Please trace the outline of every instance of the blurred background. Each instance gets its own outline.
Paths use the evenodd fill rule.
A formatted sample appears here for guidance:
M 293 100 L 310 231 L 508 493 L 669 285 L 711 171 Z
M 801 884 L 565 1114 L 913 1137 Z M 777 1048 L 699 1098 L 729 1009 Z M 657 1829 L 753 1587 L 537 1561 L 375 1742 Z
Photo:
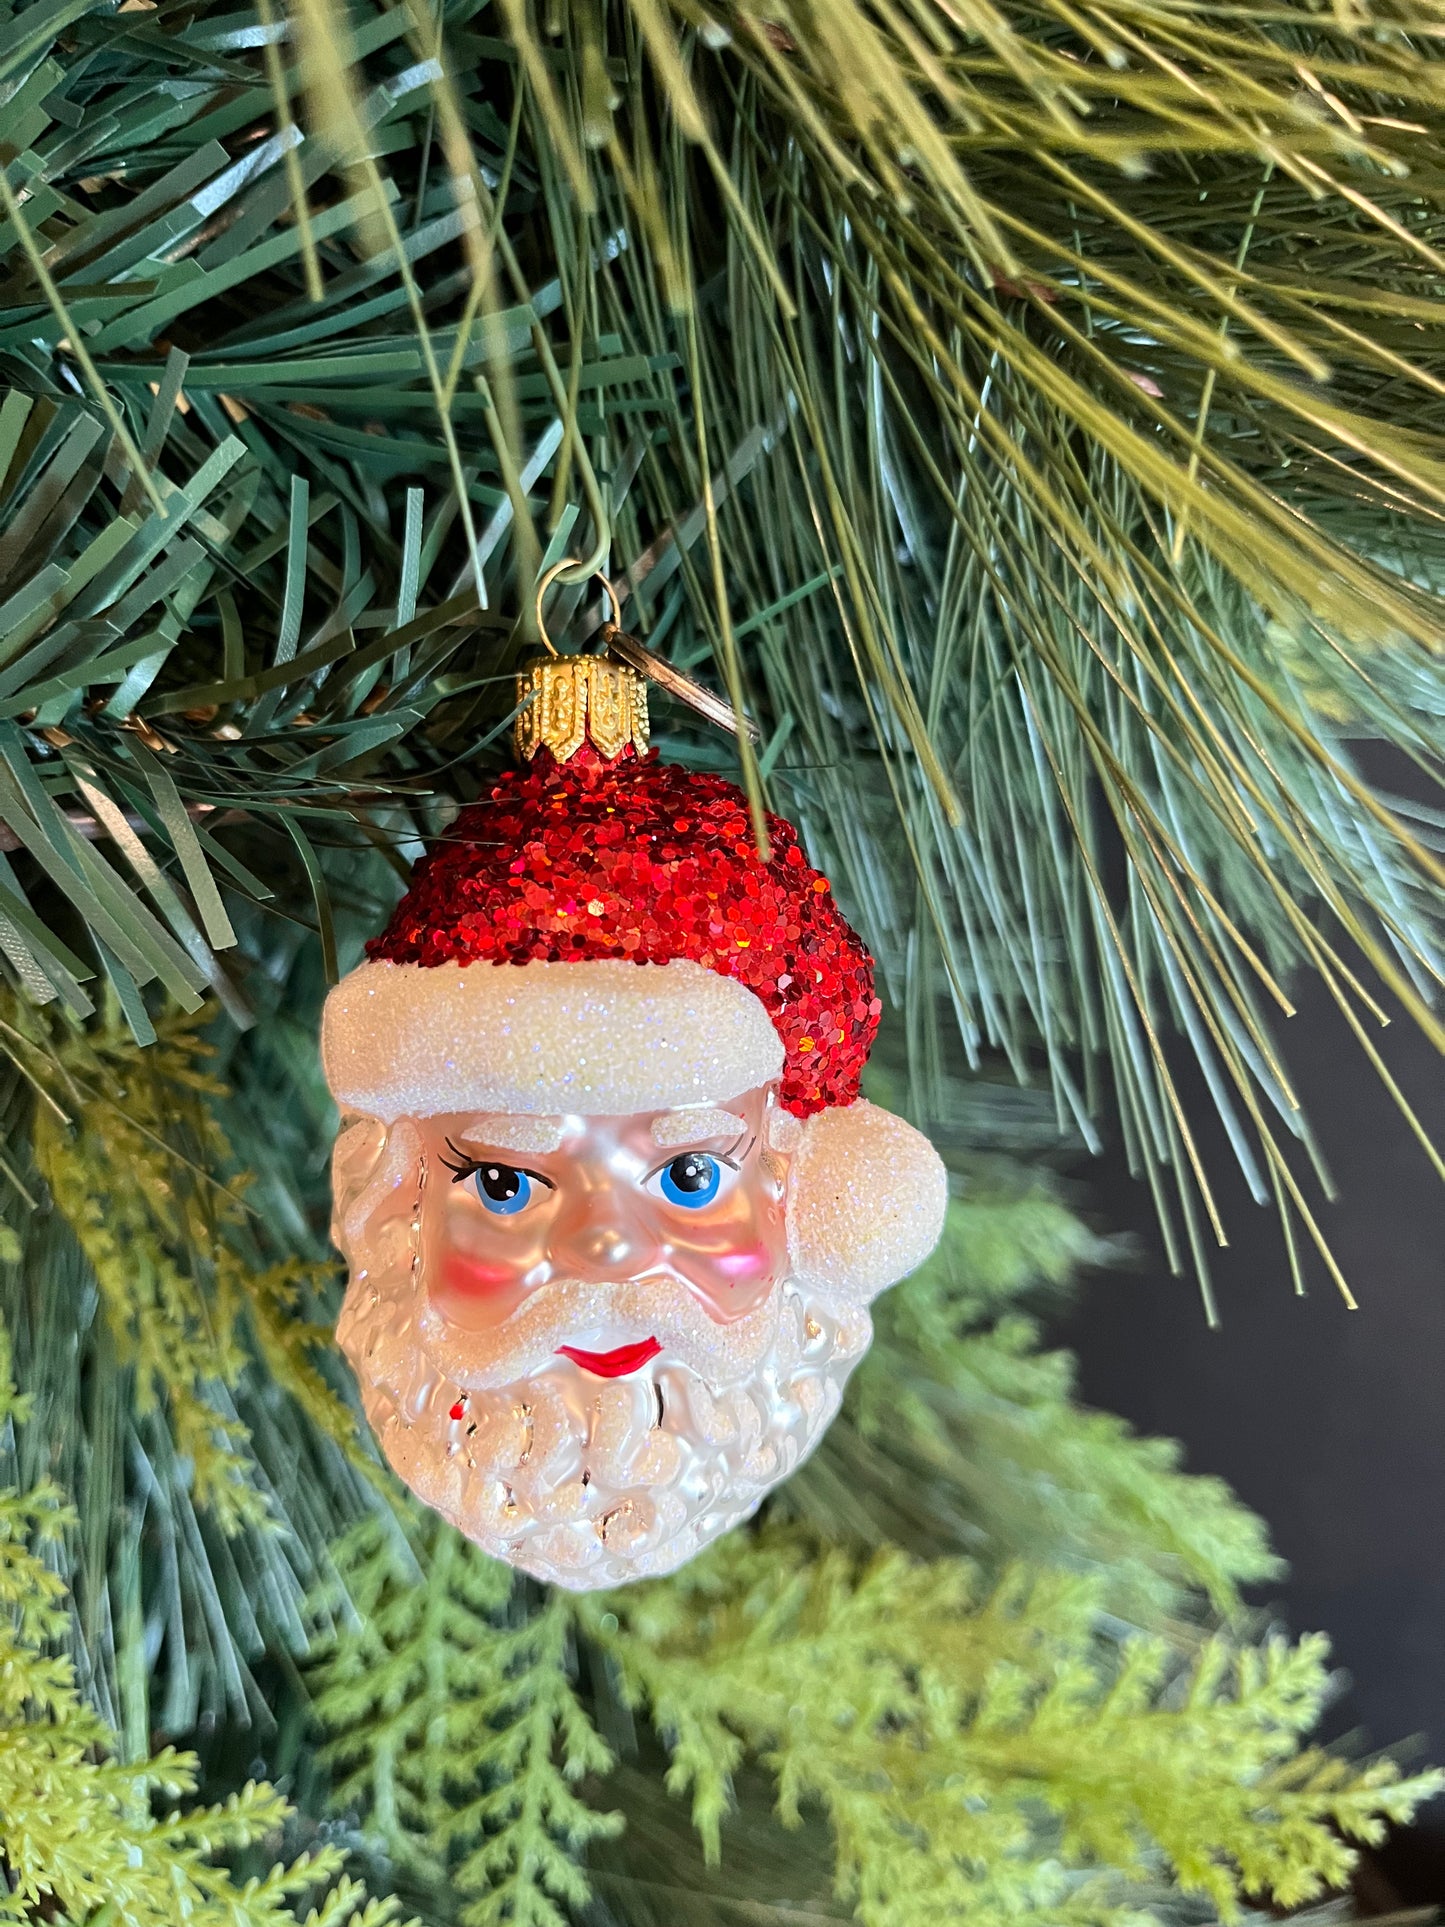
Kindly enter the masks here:
M 1136 1252 L 1131 1267 L 1093 1274 L 1054 1326 L 1054 1337 L 1078 1352 L 1083 1399 L 1185 1443 L 1188 1470 L 1218 1474 L 1267 1521 L 1289 1578 L 1266 1595 L 1294 1631 L 1326 1630 L 1348 1680 L 1325 1730 L 1376 1747 L 1416 1738 L 1405 1759 L 1445 1757 L 1445 1444 L 1441 1392 L 1445 1338 L 1445 1190 L 1317 982 L 1296 985 L 1299 1013 L 1280 1033 L 1339 1190 L 1320 1218 L 1360 1306 L 1352 1313 L 1316 1260 L 1307 1297 L 1294 1296 L 1274 1215 L 1252 1205 L 1242 1181 L 1228 1186 L 1228 1147 L 1212 1146 L 1233 1245 L 1214 1258 L 1214 1285 L 1221 1324 L 1210 1332 L 1194 1281 L 1169 1276 L 1146 1187 L 1131 1178 L 1118 1148 L 1080 1170 L 1099 1227 L 1130 1229 Z M 1445 1900 L 1445 1803 L 1436 1802 L 1418 1825 L 1379 1856 L 1380 1906 Z M 1437 1142 L 1445 1141 L 1445 1086 L 1437 1057 L 1419 1035 L 1397 1022 L 1378 1040 L 1392 1073 Z M 1207 1104 L 1193 1112 L 1207 1126 Z

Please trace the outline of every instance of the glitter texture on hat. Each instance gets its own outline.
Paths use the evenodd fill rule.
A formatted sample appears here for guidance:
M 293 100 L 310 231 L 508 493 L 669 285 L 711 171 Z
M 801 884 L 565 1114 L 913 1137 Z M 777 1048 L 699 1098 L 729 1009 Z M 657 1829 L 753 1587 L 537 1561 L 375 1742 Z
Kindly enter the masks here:
M 645 965 L 687 959 L 743 984 L 761 1001 L 785 1048 L 781 1102 L 799 1117 L 852 1101 L 880 1019 L 870 955 L 839 912 L 826 879 L 807 865 L 792 826 L 770 816 L 771 857 L 765 861 L 756 851 L 744 793 L 724 779 L 630 753 L 606 763 L 585 748 L 562 765 L 543 749 L 529 768 L 505 772 L 484 800 L 466 809 L 422 863 L 385 933 L 366 947 L 370 959 L 418 965 L 492 965 L 619 959 Z

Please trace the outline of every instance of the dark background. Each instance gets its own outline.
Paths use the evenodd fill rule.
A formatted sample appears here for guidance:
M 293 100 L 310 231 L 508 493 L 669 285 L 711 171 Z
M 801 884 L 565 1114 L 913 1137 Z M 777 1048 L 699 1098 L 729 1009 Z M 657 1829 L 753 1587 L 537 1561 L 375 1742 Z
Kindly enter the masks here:
M 1275 1214 L 1253 1205 L 1219 1137 L 1211 1162 L 1232 1242 L 1212 1267 L 1221 1328 L 1208 1330 L 1194 1281 L 1168 1275 L 1145 1186 L 1131 1179 L 1118 1150 L 1080 1172 L 1100 1228 L 1132 1230 L 1139 1254 L 1132 1268 L 1091 1277 L 1055 1334 L 1079 1354 L 1085 1402 L 1123 1414 L 1141 1430 L 1182 1439 L 1189 1469 L 1221 1475 L 1266 1521 L 1291 1573 L 1269 1598 L 1293 1631 L 1324 1629 L 1350 1682 L 1330 1714 L 1328 1731 L 1376 1748 L 1420 1736 L 1418 1758 L 1445 1761 L 1445 1406 L 1445 1188 L 1318 981 L 1293 986 L 1300 1012 L 1276 1031 L 1339 1190 L 1318 1216 L 1360 1306 L 1351 1313 L 1317 1259 L 1310 1266 L 1307 1296 L 1294 1295 Z M 1436 1144 L 1445 1144 L 1445 1073 L 1432 1045 L 1401 1016 L 1376 1041 Z M 1414 1864 L 1400 1876 L 1410 1899 L 1445 1897 L 1445 1815 L 1438 1801 L 1411 1846 Z M 1195 1118 L 1208 1112 L 1207 1094 L 1184 1086 Z

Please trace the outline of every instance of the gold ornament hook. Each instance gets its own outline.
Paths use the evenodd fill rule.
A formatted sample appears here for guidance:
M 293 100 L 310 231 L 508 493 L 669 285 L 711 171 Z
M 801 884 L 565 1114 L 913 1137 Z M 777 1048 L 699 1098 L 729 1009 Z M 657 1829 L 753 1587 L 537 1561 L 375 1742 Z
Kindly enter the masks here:
M 711 723 L 735 735 L 746 735 L 755 746 L 761 739 L 761 728 L 750 718 L 734 711 L 730 705 L 623 630 L 620 625 L 621 603 L 617 592 L 607 574 L 596 568 L 589 579 L 601 582 L 612 612 L 600 631 L 605 655 L 633 672 L 645 684 L 651 681 Z M 581 566 L 575 558 L 564 558 L 547 569 L 538 581 L 534 608 L 539 640 L 554 659 L 560 655 L 546 631 L 542 610 L 545 593 L 555 580 Z M 523 731 L 519 722 L 518 746 L 523 743 Z M 642 729 L 646 731 L 645 697 Z M 528 755 L 536 752 L 532 747 L 523 752 Z
M 543 602 L 547 590 L 568 571 L 575 571 L 580 566 L 577 558 L 565 557 L 545 571 L 538 581 L 534 605 L 535 621 L 539 640 L 549 653 L 556 657 L 559 653 L 547 632 L 543 616 Z M 613 612 L 609 624 L 615 628 L 620 621 L 621 603 L 610 580 L 601 569 L 594 569 L 589 577 L 583 577 L 601 582 Z

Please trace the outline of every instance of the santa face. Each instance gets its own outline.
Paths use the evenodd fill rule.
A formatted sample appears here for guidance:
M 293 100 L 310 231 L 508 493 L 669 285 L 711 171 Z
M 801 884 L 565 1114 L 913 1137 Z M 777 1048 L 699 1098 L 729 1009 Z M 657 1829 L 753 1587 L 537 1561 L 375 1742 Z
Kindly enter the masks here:
M 712 1327 L 738 1327 L 773 1293 L 787 1271 L 786 1193 L 790 1158 L 776 1146 L 797 1139 L 797 1126 L 779 1113 L 772 1083 L 722 1105 L 601 1117 L 456 1114 L 421 1121 L 423 1152 L 433 1173 L 422 1209 L 420 1287 L 448 1337 L 448 1355 L 474 1386 L 507 1380 L 543 1362 L 543 1347 L 600 1380 L 628 1376 L 668 1346 L 696 1371 L 713 1365 Z M 586 1286 L 587 1311 L 576 1310 L 578 1284 Z
M 934 1153 L 911 1128 L 863 1103 L 803 1126 L 778 1109 L 773 1083 L 713 1105 L 605 1116 L 466 1113 L 350 1123 L 336 1147 L 336 1235 L 353 1273 L 337 1334 L 360 1378 L 367 1413 L 394 1468 L 414 1490 L 493 1554 L 555 1583 L 585 1589 L 670 1571 L 742 1518 L 809 1453 L 837 1409 L 848 1374 L 872 1337 L 866 1301 L 936 1235 Z M 860 1275 L 855 1225 L 860 1210 L 890 1231 Z M 829 1237 L 837 1240 L 840 1263 L 829 1277 Z M 913 1159 L 912 1193 L 897 1173 Z

